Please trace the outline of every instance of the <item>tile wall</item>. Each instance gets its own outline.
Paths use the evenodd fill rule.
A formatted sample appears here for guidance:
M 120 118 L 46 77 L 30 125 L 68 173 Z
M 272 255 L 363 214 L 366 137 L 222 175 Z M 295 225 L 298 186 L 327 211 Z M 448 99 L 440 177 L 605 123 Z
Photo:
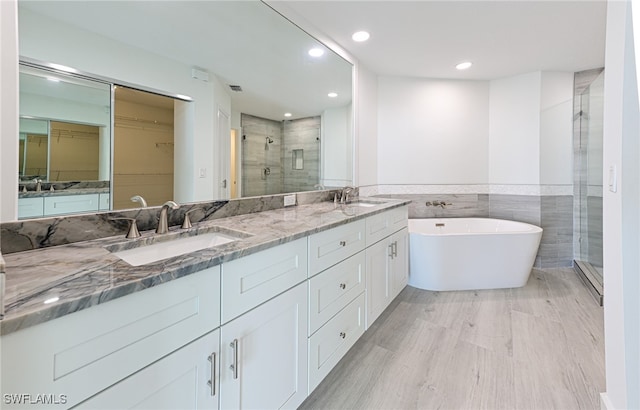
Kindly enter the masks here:
M 287 121 L 276 121 L 253 116 L 242 113 L 241 121 L 243 134 L 242 143 L 242 196 L 250 196 L 269 195 L 284 192 L 296 192 L 312 190 L 319 181 L 320 171 L 320 130 L 321 120 L 320 116 Z M 293 169 L 293 150 L 303 150 L 303 169 Z

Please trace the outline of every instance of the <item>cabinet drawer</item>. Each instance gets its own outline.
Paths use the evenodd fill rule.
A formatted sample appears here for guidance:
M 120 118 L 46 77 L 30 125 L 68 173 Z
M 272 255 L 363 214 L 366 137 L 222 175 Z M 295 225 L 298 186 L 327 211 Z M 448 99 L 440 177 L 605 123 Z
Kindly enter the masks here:
M 309 236 L 309 275 L 310 277 L 360 251 L 364 249 L 365 245 L 364 235 L 365 229 L 365 220 L 360 220 Z
M 98 211 L 99 207 L 99 194 L 91 194 L 87 195 L 78 195 L 60 196 L 44 197 L 44 215 L 56 215 L 80 212 L 85 212 Z
M 18 219 L 37 217 L 42 217 L 44 214 L 44 201 L 43 197 L 39 197 L 35 198 L 19 198 L 18 203 Z
M 346 307 L 315 333 L 309 340 L 309 393 L 311 393 L 329 372 L 355 343 L 364 332 L 365 322 L 365 297 L 362 293 Z
M 222 323 L 226 323 L 234 318 L 285 291 L 306 279 L 307 253 L 307 238 L 302 238 L 295 241 L 269 249 L 223 264 L 222 269 Z
M 309 335 L 313 334 L 325 323 L 365 290 L 365 267 L 366 263 L 365 252 L 361 252 L 341 262 L 310 279 L 309 284 Z
M 405 227 L 408 225 L 408 209 L 405 205 L 401 207 L 392 209 L 388 211 L 368 217 L 366 220 L 366 246 L 369 246 Z
M 53 393 L 67 395 L 66 407 L 71 407 L 123 379 L 219 326 L 219 289 L 220 283 L 219 266 L 212 268 L 53 320 L 2 336 L 2 394 L 32 394 Z

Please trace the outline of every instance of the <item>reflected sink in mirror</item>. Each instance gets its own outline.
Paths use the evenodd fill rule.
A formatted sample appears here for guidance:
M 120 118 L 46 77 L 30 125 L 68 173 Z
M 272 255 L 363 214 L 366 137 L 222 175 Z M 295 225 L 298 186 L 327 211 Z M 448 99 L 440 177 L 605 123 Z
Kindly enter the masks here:
M 214 226 L 207 228 L 188 231 L 179 231 L 167 234 L 144 237 L 140 239 L 107 246 L 105 248 L 114 255 L 133 266 L 139 266 L 186 254 L 205 249 L 212 248 L 249 237 L 247 233 Z

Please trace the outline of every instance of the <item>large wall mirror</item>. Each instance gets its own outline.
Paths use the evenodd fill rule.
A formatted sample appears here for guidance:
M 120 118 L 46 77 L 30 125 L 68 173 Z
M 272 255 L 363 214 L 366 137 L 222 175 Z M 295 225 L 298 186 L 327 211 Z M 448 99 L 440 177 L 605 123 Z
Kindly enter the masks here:
M 173 200 L 187 202 L 309 190 L 351 184 L 353 180 L 352 169 L 352 65 L 260 1 L 229 2 L 225 1 L 18 1 L 20 58 L 34 65 L 41 64 L 50 68 L 75 70 L 96 77 L 108 99 L 111 85 L 116 84 L 192 102 L 174 106 L 175 131 L 174 141 L 159 148 L 173 150 L 174 162 Z M 76 180 L 113 182 L 113 148 L 108 137 L 111 112 L 103 103 L 100 113 L 105 120 L 88 120 L 43 113 L 22 115 L 20 135 L 21 158 L 19 173 L 27 185 L 31 181 Z M 51 144 L 57 123 L 97 127 L 90 130 L 79 130 L 87 135 L 97 130 L 98 174 L 67 174 L 54 170 Z M 20 91 L 45 94 L 53 83 L 42 75 L 36 75 L 32 85 L 21 73 Z M 37 151 L 38 144 L 50 151 Z M 85 79 L 76 77 L 77 87 Z

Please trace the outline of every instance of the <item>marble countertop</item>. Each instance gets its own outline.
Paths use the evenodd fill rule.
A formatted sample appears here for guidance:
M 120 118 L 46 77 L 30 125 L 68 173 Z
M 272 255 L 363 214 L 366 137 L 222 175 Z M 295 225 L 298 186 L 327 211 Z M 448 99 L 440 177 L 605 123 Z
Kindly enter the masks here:
M 369 207 L 361 207 L 354 205 L 336 205 L 331 202 L 303 205 L 212 220 L 195 224 L 191 230 L 206 230 L 215 227 L 244 233 L 245 238 L 232 242 L 136 267 L 130 265 L 113 254 L 107 249 L 121 249 L 131 247 L 127 242 L 146 240 L 156 233 L 143 231 L 143 238 L 127 240 L 122 236 L 99 239 L 9 254 L 4 256 L 6 267 L 5 317 L 0 323 L 0 334 L 4 335 L 36 324 L 41 323 L 214 266 L 315 233 L 329 229 L 390 209 L 411 203 L 410 201 L 379 198 L 365 198 L 379 204 Z M 177 227 L 171 227 L 170 232 L 180 236 L 189 234 Z

